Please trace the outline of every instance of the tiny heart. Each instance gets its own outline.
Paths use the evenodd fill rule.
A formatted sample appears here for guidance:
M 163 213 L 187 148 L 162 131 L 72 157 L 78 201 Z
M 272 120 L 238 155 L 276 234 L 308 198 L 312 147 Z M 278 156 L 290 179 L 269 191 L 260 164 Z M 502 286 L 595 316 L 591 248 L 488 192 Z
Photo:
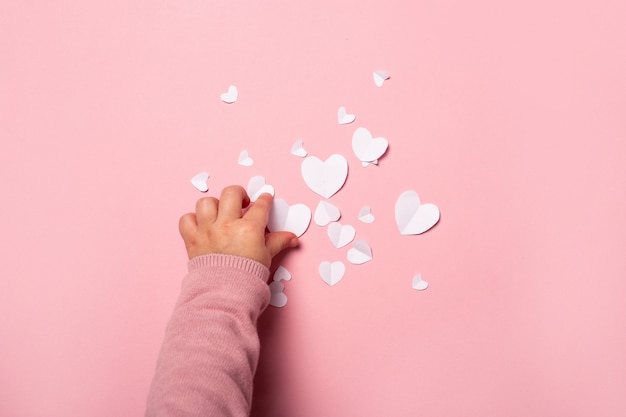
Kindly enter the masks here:
M 344 106 L 340 106 L 342 107 L 339 107 L 337 116 L 338 118 L 338 123 L 344 125 L 342 124 L 347 124 L 352 123 L 355 119 L 355 115 L 353 114 L 347 114 L 346 108 Z
M 331 241 L 336 248 L 340 248 L 345 246 L 351 242 L 354 238 L 356 234 L 356 231 L 353 226 L 347 225 L 343 225 L 337 222 L 332 222 L 328 227 L 328 235 Z
M 201 172 L 196 175 L 192 178 L 190 180 L 191 184 L 197 189 L 202 192 L 207 192 L 208 188 L 207 181 L 209 177 L 209 174 L 205 172 Z
M 330 286 L 333 286 L 339 282 L 343 277 L 345 273 L 345 265 L 340 261 L 331 262 L 325 261 L 319 264 L 319 272 L 321 277 L 324 282 Z
M 354 264 L 362 264 L 372 260 L 372 253 L 371 248 L 368 243 L 362 240 L 357 240 L 353 243 L 353 247 L 348 251 L 347 256 L 348 261 Z
M 359 127 L 361 128 L 356 129 L 352 138 L 352 147 L 355 154 L 359 159 L 360 161 L 370 163 L 377 163 L 377 161 L 386 151 L 388 147 L 388 141 L 382 137 L 373 138 L 370 132 L 365 128 Z
M 230 85 L 227 92 L 221 94 L 220 96 L 222 101 L 229 104 L 236 102 L 238 98 L 238 91 L 236 86 L 232 85 Z
M 311 217 L 311 211 L 305 204 L 297 204 L 290 206 L 284 199 L 274 199 L 269 215 L 268 228 L 270 232 L 279 231 L 288 231 L 300 236 L 306 231 L 310 223 Z
M 292 277 L 288 270 L 282 266 L 279 266 L 276 270 L 273 276 L 273 281 L 279 281 L 283 280 L 286 281 L 290 281 Z
M 303 146 L 303 142 L 300 140 L 296 140 L 291 149 L 291 153 L 296 156 L 301 157 L 305 157 L 307 156 L 307 152 Z
M 253 165 L 253 160 L 249 155 L 249 154 L 247 150 L 243 150 L 240 154 L 238 160 L 239 165 L 245 166 L 249 167 Z
M 275 307 L 284 307 L 287 302 L 287 296 L 283 293 L 284 287 L 283 283 L 275 281 L 271 283 L 270 282 L 269 287 L 271 295 L 270 299 L 269 304 Z
M 373 72 L 373 76 L 374 82 L 377 87 L 381 87 L 384 83 L 384 81 L 390 78 L 389 74 L 387 72 L 380 70 L 378 70 Z
M 275 192 L 273 186 L 266 184 L 265 178 L 261 176 L 254 176 L 249 180 L 247 188 L 247 192 L 251 202 L 256 201 L 261 194 L 266 193 L 271 194 L 273 197 Z
M 337 221 L 341 215 L 340 211 L 337 207 L 330 203 L 326 201 L 320 201 L 318 204 L 314 214 L 314 220 L 317 225 L 321 226 L 325 226 L 331 222 Z
M 365 206 L 359 211 L 358 218 L 361 222 L 369 224 L 369 223 L 373 223 L 375 219 L 372 213 L 371 214 L 371 209 L 369 206 Z
M 425 232 L 435 225 L 439 221 L 440 215 L 438 207 L 433 204 L 421 204 L 418 194 L 414 191 L 410 190 L 402 193 L 397 200 L 395 207 L 395 217 L 398 228 L 401 234 L 406 235 L 420 234 Z
M 342 188 L 347 178 L 348 170 L 347 160 L 342 155 L 334 154 L 324 161 L 314 156 L 310 156 L 304 159 L 301 165 L 301 174 L 307 186 L 314 192 L 326 198 L 329 198 Z
M 412 282 L 412 288 L 416 290 L 424 290 L 428 287 L 429 283 L 428 282 L 423 280 L 421 274 L 417 274 L 413 277 Z

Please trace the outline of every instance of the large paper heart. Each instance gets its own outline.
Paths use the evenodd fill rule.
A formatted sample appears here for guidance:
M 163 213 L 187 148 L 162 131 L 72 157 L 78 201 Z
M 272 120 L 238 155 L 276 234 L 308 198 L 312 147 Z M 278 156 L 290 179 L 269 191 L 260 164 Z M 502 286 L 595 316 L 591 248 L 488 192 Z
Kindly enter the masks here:
M 321 277 L 324 282 L 330 286 L 337 284 L 343 277 L 345 272 L 345 265 L 341 261 L 331 262 L 325 261 L 319 264 L 319 272 Z
M 361 128 L 356 129 L 352 138 L 352 147 L 355 154 L 359 159 L 360 161 L 365 162 L 372 163 L 380 158 L 386 151 L 388 147 L 388 141 L 382 137 L 373 138 L 370 132 L 365 128 L 359 127 Z
M 268 228 L 270 232 L 281 231 L 288 231 L 300 236 L 306 231 L 310 223 L 311 217 L 311 211 L 305 204 L 297 204 L 290 206 L 284 199 L 274 199 L 269 215 Z
M 328 235 L 331 241 L 336 248 L 341 248 L 348 244 L 355 238 L 356 232 L 353 226 L 347 225 L 343 225 L 337 222 L 329 223 L 328 230 Z
M 395 217 L 398 228 L 401 234 L 406 235 L 420 234 L 427 231 L 439 221 L 440 215 L 438 207 L 433 204 L 421 204 L 418 194 L 414 191 L 410 190 L 402 193 L 397 200 L 395 207 Z
M 342 155 L 334 154 L 324 161 L 314 156 L 310 156 L 304 159 L 301 165 L 301 174 L 306 184 L 311 190 L 325 198 L 329 198 L 337 192 L 344 184 L 347 178 L 348 170 L 347 160 Z
M 261 194 L 266 193 L 270 194 L 274 196 L 275 191 L 273 186 L 266 184 L 266 179 L 262 176 L 254 176 L 249 180 L 247 188 L 247 192 L 251 202 L 256 201 Z

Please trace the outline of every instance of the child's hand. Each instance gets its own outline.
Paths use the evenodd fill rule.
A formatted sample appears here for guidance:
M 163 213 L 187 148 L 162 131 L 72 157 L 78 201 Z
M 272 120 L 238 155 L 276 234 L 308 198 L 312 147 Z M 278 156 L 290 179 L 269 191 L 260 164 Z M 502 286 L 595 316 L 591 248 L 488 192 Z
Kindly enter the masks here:
M 179 229 L 186 247 L 189 259 L 201 255 L 215 253 L 234 255 L 250 258 L 263 264 L 269 268 L 273 257 L 285 248 L 298 246 L 298 238 L 291 232 L 277 232 L 265 233 L 273 197 L 268 194 L 261 195 L 243 215 L 241 210 L 251 203 L 245 190 L 240 186 L 229 186 L 223 190 L 219 200 L 213 197 L 206 197 L 199 200 L 196 205 L 196 213 L 188 213 L 181 217 L 179 224 Z

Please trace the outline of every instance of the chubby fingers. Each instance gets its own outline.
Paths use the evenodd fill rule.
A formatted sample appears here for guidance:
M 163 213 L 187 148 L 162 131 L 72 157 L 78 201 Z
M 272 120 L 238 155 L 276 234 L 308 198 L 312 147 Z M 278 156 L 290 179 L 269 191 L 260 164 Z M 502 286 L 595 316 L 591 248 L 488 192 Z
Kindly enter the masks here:
M 245 189 L 238 185 L 232 185 L 223 189 L 220 196 L 219 205 L 217 216 L 219 220 L 234 220 L 242 217 L 242 209 L 250 204 L 250 200 Z
M 273 200 L 273 196 L 267 193 L 263 193 L 258 197 L 248 210 L 245 215 L 246 219 L 252 220 L 260 224 L 265 228 L 267 225 L 269 219 L 269 215 L 272 205 Z

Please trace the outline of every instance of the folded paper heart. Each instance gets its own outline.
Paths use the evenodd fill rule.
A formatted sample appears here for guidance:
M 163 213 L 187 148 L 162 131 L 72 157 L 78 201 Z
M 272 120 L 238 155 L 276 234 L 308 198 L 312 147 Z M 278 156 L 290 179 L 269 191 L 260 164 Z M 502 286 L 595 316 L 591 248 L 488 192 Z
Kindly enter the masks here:
M 274 281 L 269 284 L 270 293 L 271 295 L 270 299 L 269 304 L 275 307 L 284 307 L 287 302 L 287 297 L 284 293 L 284 284 L 278 281 Z
M 269 215 L 268 228 L 270 232 L 281 231 L 288 231 L 293 233 L 299 237 L 306 231 L 310 223 L 311 217 L 311 211 L 305 204 L 297 204 L 290 206 L 284 199 L 274 199 Z
M 330 203 L 326 201 L 320 201 L 318 204 L 314 214 L 314 220 L 317 225 L 321 226 L 325 226 L 331 222 L 337 221 L 341 215 L 340 211 L 337 207 Z
M 341 155 L 335 154 L 323 161 L 314 156 L 310 156 L 304 159 L 301 165 L 301 173 L 305 183 L 312 191 L 326 198 L 329 198 L 342 188 L 347 178 L 348 170 L 347 160 Z
M 251 202 L 256 201 L 261 194 L 266 193 L 270 194 L 274 196 L 275 191 L 273 186 L 266 184 L 265 178 L 261 176 L 254 176 L 249 180 L 247 188 L 247 192 Z
M 360 161 L 370 163 L 377 163 L 377 161 L 386 151 L 388 147 L 388 141 L 382 137 L 373 138 L 370 132 L 366 128 L 360 127 L 355 130 L 352 139 L 352 147 L 355 154 L 358 157 Z
M 329 223 L 328 230 L 328 235 L 331 241 L 336 248 L 340 248 L 345 246 L 351 242 L 354 238 L 356 234 L 354 227 L 349 225 L 343 225 L 337 222 Z
M 439 221 L 440 215 L 438 207 L 433 204 L 421 204 L 418 194 L 414 191 L 410 190 L 401 194 L 398 199 L 395 206 L 395 217 L 398 228 L 401 234 L 406 235 L 420 234 L 425 232 L 435 225 Z
M 366 167 L 370 165 L 370 164 L 374 165 L 378 165 L 378 160 L 373 160 L 375 161 L 366 162 L 368 161 L 362 161 L 361 164 L 364 167 Z
M 389 74 L 387 72 L 380 70 L 378 70 L 373 72 L 373 76 L 374 82 L 377 87 L 382 87 L 384 81 L 390 78 Z
M 345 265 L 340 261 L 331 262 L 325 261 L 319 264 L 319 272 L 321 277 L 324 282 L 330 286 L 333 286 L 339 282 L 343 277 L 345 273 Z
M 227 92 L 221 94 L 221 100 L 226 103 L 230 104 L 236 102 L 238 98 L 238 91 L 236 86 L 232 85 L 230 85 Z
M 238 160 L 239 165 L 245 166 L 249 167 L 253 165 L 253 160 L 249 155 L 249 154 L 247 150 L 243 150 L 240 154 Z
M 358 220 L 362 221 L 361 222 L 369 224 L 369 223 L 373 223 L 375 219 L 372 213 L 371 212 L 371 208 L 368 206 L 364 206 L 359 212 L 358 216 Z
M 286 281 L 290 281 L 292 277 L 288 270 L 284 267 L 283 266 L 279 266 L 276 270 L 273 276 L 273 281 L 279 281 L 283 280 Z
M 303 142 L 300 140 L 296 140 L 291 149 L 291 153 L 296 156 L 301 157 L 305 157 L 307 156 L 307 152 L 304 148 L 303 146 Z
M 353 114 L 347 114 L 346 107 L 342 106 L 338 109 L 338 113 L 337 115 L 339 124 L 347 124 L 352 123 L 355 119 L 355 115 Z
M 196 175 L 190 179 L 191 184 L 197 189 L 202 192 L 204 192 L 208 191 L 208 188 L 207 181 L 209 177 L 209 174 L 205 172 L 201 172 Z
M 423 280 L 421 274 L 417 274 L 413 277 L 412 282 L 412 288 L 418 290 L 424 290 L 429 286 L 428 282 Z
M 372 260 L 372 253 L 371 248 L 368 243 L 362 240 L 355 240 L 352 248 L 348 251 L 347 256 L 348 261 L 354 264 L 362 264 Z

